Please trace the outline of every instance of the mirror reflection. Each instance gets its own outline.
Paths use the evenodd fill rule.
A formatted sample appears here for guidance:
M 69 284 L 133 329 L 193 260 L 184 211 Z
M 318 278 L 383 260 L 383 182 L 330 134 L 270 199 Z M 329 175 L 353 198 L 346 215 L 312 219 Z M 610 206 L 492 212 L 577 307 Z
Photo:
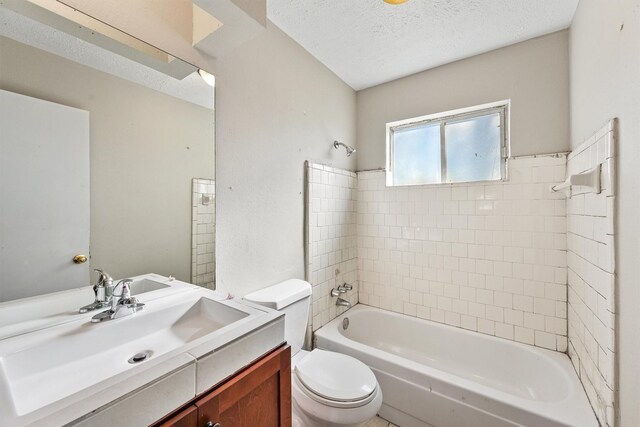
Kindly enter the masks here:
M 102 269 L 115 279 L 154 273 L 214 288 L 215 180 L 214 117 L 214 91 L 195 71 L 180 80 L 90 42 L 6 7 L 0 7 L 0 165 L 1 222 L 0 277 L 0 302 L 86 286 L 97 279 L 92 269 Z

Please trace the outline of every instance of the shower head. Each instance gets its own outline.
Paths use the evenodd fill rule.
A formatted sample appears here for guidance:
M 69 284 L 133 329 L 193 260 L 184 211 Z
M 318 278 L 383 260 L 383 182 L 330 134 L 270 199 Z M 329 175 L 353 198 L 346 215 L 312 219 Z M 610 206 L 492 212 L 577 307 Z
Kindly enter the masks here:
M 356 149 L 343 143 L 336 140 L 333 144 L 334 148 L 337 149 L 341 146 L 345 147 L 347 157 L 348 156 L 349 157 L 354 153 L 356 152 Z

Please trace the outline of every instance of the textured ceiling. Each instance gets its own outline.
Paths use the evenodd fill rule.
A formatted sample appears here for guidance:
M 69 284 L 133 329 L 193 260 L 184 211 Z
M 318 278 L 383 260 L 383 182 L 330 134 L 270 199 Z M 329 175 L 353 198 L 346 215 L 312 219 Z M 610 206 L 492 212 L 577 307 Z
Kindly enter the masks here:
M 268 0 L 268 18 L 353 88 L 359 90 L 451 62 L 566 28 L 571 24 L 579 0 L 412 0 L 400 5 L 390 5 L 379 0 Z

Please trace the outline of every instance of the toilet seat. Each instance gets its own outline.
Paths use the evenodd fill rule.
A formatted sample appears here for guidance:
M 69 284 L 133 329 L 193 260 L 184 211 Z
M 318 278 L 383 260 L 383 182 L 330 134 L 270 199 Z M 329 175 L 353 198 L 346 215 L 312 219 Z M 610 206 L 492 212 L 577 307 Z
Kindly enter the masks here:
M 322 399 L 312 393 L 304 387 L 294 372 L 292 372 L 292 407 L 293 413 L 301 423 L 299 427 L 350 427 L 361 426 L 366 422 L 374 417 L 382 405 L 383 396 L 380 387 L 377 387 L 368 403 L 358 403 L 362 406 L 352 407 L 336 407 L 322 402 Z M 335 406 L 335 401 L 330 403 Z
M 306 395 L 315 401 L 324 405 L 339 408 L 354 408 L 363 406 L 375 399 L 377 388 L 377 380 L 369 367 L 360 361 L 350 356 L 333 352 L 315 349 L 302 358 L 294 367 L 295 380 Z

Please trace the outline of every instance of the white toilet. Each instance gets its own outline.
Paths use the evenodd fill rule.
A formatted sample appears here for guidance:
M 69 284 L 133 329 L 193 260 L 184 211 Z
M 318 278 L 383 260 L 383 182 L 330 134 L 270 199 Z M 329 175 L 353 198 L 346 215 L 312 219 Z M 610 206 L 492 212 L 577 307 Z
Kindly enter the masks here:
M 247 301 L 272 308 L 285 313 L 285 337 L 292 350 L 291 368 L 293 419 L 293 427 L 360 427 L 375 416 L 382 404 L 382 393 L 373 372 L 363 363 L 353 357 L 338 353 L 316 349 L 309 352 L 302 350 L 307 324 L 312 286 L 307 282 L 296 279 L 292 279 L 250 294 L 243 298 Z

